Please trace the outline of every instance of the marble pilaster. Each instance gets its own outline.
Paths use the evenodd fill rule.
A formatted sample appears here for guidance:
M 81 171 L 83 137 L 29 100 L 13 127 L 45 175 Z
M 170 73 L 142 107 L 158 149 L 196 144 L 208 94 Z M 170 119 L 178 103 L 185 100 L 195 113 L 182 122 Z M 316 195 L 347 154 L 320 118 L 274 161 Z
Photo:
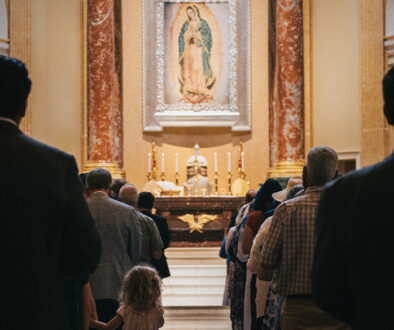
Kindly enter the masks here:
M 270 95 L 270 163 L 272 170 L 267 174 L 272 177 L 281 177 L 294 175 L 300 173 L 304 164 L 304 66 L 303 13 L 302 0 L 277 0 L 276 4 L 275 25 L 276 34 L 275 51 L 275 61 L 272 85 Z
M 122 120 L 120 87 L 118 80 L 115 64 L 115 25 L 114 4 L 113 0 L 88 0 L 87 11 L 87 96 L 88 100 L 87 105 L 87 160 L 85 166 L 86 170 L 99 166 L 109 169 L 115 177 L 124 176 L 124 172 L 121 170 L 123 155 L 123 141 Z

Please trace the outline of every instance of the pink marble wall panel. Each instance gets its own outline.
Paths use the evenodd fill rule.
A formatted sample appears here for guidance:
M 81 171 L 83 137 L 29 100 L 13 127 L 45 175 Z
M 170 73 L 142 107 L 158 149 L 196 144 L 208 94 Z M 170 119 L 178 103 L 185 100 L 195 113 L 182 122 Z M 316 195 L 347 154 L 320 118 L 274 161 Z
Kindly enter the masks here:
M 272 166 L 281 161 L 300 161 L 304 159 L 304 99 L 303 60 L 303 33 L 302 0 L 278 0 L 276 3 L 276 53 L 273 83 L 271 90 L 270 135 L 270 161 Z
M 122 124 L 120 92 L 115 65 L 115 38 L 114 7 L 113 0 L 89 0 L 88 3 L 88 161 L 100 161 L 121 163 L 122 159 Z

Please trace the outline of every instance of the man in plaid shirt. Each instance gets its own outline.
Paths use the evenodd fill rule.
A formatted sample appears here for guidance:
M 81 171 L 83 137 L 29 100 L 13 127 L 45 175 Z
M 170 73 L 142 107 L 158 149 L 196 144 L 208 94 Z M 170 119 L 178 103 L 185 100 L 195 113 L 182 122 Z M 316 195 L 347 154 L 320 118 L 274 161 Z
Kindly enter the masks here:
M 324 184 L 333 179 L 336 174 L 338 157 L 334 150 L 325 146 L 319 146 L 311 149 L 307 156 L 306 175 L 308 186 L 305 195 L 282 203 L 275 211 L 269 232 L 261 254 L 261 261 L 264 271 L 277 270 L 277 275 L 275 280 L 274 287 L 284 299 L 281 316 L 281 325 L 284 330 L 289 329 L 293 330 L 298 329 L 316 328 L 345 329 L 346 325 L 336 320 L 317 306 L 312 299 L 311 276 L 311 271 L 315 241 L 314 236 L 315 215 L 323 188 Z

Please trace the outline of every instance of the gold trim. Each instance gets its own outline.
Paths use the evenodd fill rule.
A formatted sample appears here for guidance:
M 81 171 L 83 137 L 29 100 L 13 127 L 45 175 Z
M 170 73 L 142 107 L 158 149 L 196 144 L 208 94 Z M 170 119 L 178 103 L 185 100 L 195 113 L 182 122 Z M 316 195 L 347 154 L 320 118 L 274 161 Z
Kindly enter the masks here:
M 393 40 L 394 40 L 394 35 L 390 35 L 392 36 L 388 36 L 384 37 L 384 41 Z
M 362 139 L 361 166 L 369 165 L 382 160 L 385 156 L 385 134 L 384 130 L 385 124 L 381 86 L 381 82 L 384 75 L 384 5 L 383 0 L 379 1 L 361 0 L 361 48 L 362 52 L 361 57 L 361 98 L 362 120 Z
M 87 0 L 81 0 L 81 22 L 82 26 L 81 33 L 81 50 L 82 62 L 81 66 L 82 72 L 81 76 L 82 82 L 81 98 L 82 102 L 82 118 L 81 122 L 82 126 L 81 128 L 82 134 L 81 144 L 82 156 L 81 158 L 82 162 L 82 167 L 85 172 L 85 167 L 88 167 L 87 163 L 88 161 L 87 157 L 88 151 L 88 134 L 87 111 L 87 41 Z
M 11 40 L 7 39 L 0 38 L 0 42 L 9 43 L 11 42 L 9 41 Z
M 11 57 L 17 58 L 25 63 L 31 75 L 32 39 L 32 13 L 31 0 L 12 0 L 9 4 L 9 32 L 10 46 L 9 53 Z M 30 96 L 26 113 L 19 126 L 24 133 L 28 135 L 32 135 L 32 121 Z
M 303 0 L 303 28 L 304 50 L 304 154 L 306 159 L 307 154 L 313 145 L 313 53 L 312 14 L 312 0 Z
M 283 162 L 278 162 L 275 166 L 275 168 L 269 171 L 268 170 L 267 176 L 270 178 L 278 178 L 296 176 L 302 175 L 303 167 L 305 166 L 305 162 L 299 161 L 293 162 L 281 161 Z

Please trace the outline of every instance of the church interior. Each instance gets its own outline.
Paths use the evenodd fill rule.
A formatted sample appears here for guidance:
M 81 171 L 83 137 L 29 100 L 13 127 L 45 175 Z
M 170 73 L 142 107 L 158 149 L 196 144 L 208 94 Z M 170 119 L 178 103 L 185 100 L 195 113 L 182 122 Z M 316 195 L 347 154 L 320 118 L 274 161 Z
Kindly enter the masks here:
M 268 178 L 276 178 L 285 186 L 287 177 L 301 175 L 308 151 L 315 146 L 326 145 L 338 152 L 339 172 L 344 173 L 376 163 L 389 155 L 394 148 L 394 129 L 388 125 L 383 113 L 382 80 L 388 69 L 394 65 L 394 0 L 209 0 L 203 1 L 98 0 L 0 0 L 0 53 L 26 62 L 32 84 L 27 113 L 19 126 L 26 135 L 74 155 L 81 173 L 87 173 L 98 166 L 109 170 L 114 178 L 127 180 L 141 191 L 149 190 L 158 196 L 157 210 L 167 217 L 174 239 L 166 253 L 173 276 L 164 280 L 163 302 L 168 320 L 163 329 L 231 329 L 228 307 L 222 307 L 226 261 L 218 255 L 223 232 L 249 189 L 257 190 Z M 180 41 L 192 32 L 195 16 L 201 26 L 198 38 L 207 51 L 197 55 Z M 198 175 L 208 179 L 207 184 L 194 190 L 189 181 Z M 205 219 L 188 220 L 185 213 L 205 213 Z M 203 73 L 204 87 L 192 74 L 199 70 Z M 197 56 L 202 56 L 203 67 L 195 69 Z M 194 286 L 190 286 L 192 275 L 197 277 Z

